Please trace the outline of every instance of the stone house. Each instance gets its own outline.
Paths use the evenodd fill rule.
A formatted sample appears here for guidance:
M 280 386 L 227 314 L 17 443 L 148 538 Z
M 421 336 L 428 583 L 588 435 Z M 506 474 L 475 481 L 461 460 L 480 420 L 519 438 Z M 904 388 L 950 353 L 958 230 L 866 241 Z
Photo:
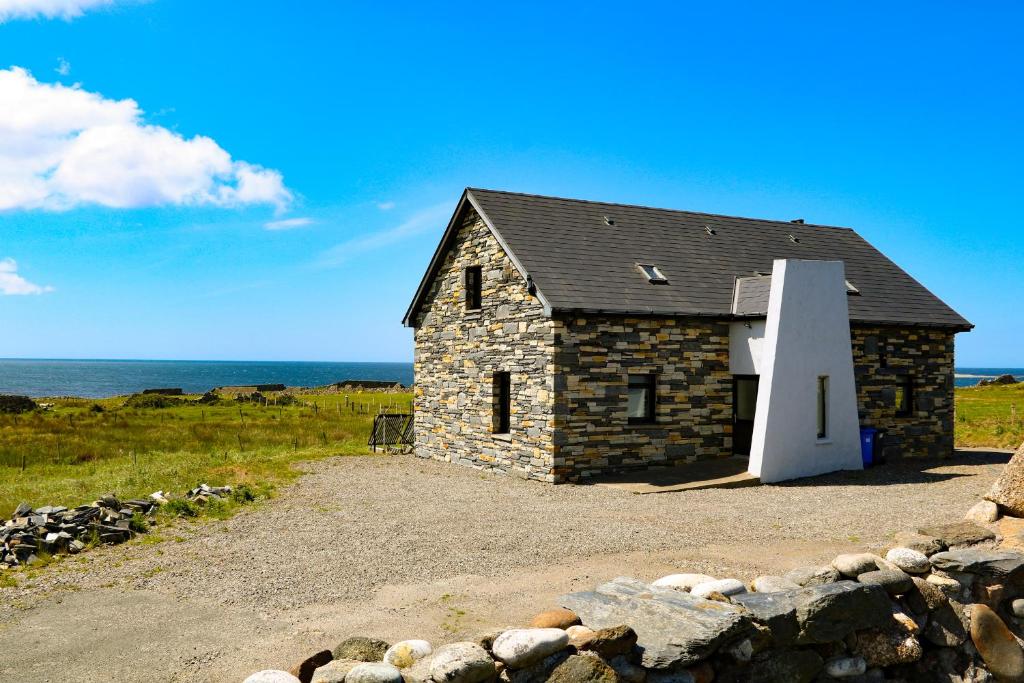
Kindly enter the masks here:
M 837 262 L 843 299 L 833 303 L 848 308 L 850 358 L 855 385 L 856 421 L 882 431 L 881 448 L 887 456 L 950 456 L 953 450 L 954 335 L 973 326 L 851 229 L 756 219 L 472 189 L 465 190 L 403 320 L 415 330 L 415 434 L 417 455 L 553 482 L 577 481 L 593 475 L 751 453 L 758 405 L 760 344 L 771 319 L 768 300 L 782 294 L 772 270 L 801 261 Z M 826 413 L 824 378 L 817 378 L 819 445 Z

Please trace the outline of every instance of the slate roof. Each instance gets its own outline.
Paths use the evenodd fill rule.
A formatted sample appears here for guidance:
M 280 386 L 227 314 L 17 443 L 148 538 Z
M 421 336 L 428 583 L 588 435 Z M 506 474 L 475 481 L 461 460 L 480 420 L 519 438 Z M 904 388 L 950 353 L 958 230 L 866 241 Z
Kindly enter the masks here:
M 739 277 L 735 280 L 732 312 L 738 316 L 765 315 L 768 309 L 771 281 L 771 276 L 756 275 L 747 277 Z
M 548 313 L 573 311 L 610 314 L 687 315 L 735 318 L 734 308 L 736 279 L 770 273 L 775 259 L 844 260 L 847 280 L 861 293 L 848 299 L 851 321 L 859 322 L 971 329 L 971 324 L 849 228 L 737 217 L 467 188 L 406 316 L 405 323 L 410 326 L 454 236 L 462 213 L 470 206 L 478 211 L 525 278 L 529 276 Z M 653 264 L 667 277 L 667 284 L 650 284 L 637 264 Z

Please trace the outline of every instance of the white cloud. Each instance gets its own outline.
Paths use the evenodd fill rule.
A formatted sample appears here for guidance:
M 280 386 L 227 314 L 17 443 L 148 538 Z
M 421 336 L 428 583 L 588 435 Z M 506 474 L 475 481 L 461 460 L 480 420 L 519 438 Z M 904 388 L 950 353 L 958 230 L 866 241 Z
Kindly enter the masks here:
M 452 207 L 450 201 L 421 210 L 399 225 L 388 229 L 372 233 L 339 244 L 322 253 L 317 265 L 327 267 L 340 265 L 356 255 L 388 246 L 435 228 L 443 228 L 451 217 Z
M 396 204 L 394 201 L 385 201 L 377 203 L 378 209 L 382 211 L 389 211 L 395 208 Z
M 264 224 L 264 229 L 272 231 L 289 230 L 307 226 L 313 223 L 313 219 L 306 217 L 298 217 L 294 218 L 271 221 Z
M 10 258 L 0 259 L 0 294 L 7 295 L 25 295 L 40 294 L 53 291 L 53 288 L 48 286 L 40 286 L 28 281 L 17 273 L 17 264 L 15 260 Z
M 114 4 L 114 0 L 0 0 L 0 24 L 12 19 L 51 18 L 58 18 L 69 20 L 79 17 L 86 11 L 99 7 L 108 6 Z
M 65 76 L 69 75 L 71 71 L 71 65 L 64 57 L 58 57 L 58 66 L 53 70 L 60 75 Z
M 25 69 L 15 67 L 0 71 L 0 210 L 41 208 L 59 211 L 87 203 L 116 208 L 134 208 L 167 205 L 208 205 L 230 207 L 252 204 L 270 204 L 282 211 L 293 198 L 278 171 L 235 160 L 212 139 L 198 135 L 189 139 L 160 126 L 145 124 L 139 105 L 131 99 L 113 100 L 74 86 L 40 83 Z

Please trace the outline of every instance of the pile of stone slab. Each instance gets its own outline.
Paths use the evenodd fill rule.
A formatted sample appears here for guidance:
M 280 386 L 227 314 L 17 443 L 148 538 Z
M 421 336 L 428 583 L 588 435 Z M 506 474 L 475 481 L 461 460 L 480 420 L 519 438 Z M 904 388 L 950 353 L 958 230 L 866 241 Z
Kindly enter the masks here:
M 133 538 L 132 519 L 137 515 L 148 515 L 157 504 L 152 500 L 132 500 L 120 501 L 113 495 L 105 495 L 91 504 L 70 509 L 60 506 L 45 506 L 34 509 L 24 503 L 18 506 L 11 517 L 0 528 L 0 570 L 34 563 L 40 554 L 79 553 L 90 543 L 118 544 Z
M 760 576 L 748 582 L 693 573 L 670 574 L 651 583 L 619 577 L 590 591 L 561 596 L 559 608 L 538 614 L 524 627 L 507 629 L 436 648 L 421 639 L 392 644 L 365 637 L 348 638 L 333 650 L 321 650 L 287 671 L 272 669 L 251 674 L 244 683 L 647 683 L 801 683 L 839 681 L 850 683 L 915 682 L 974 683 L 1024 683 L 1024 446 L 985 499 L 961 521 L 902 531 L 884 555 L 862 552 L 839 555 L 828 565 L 800 567 L 779 576 Z

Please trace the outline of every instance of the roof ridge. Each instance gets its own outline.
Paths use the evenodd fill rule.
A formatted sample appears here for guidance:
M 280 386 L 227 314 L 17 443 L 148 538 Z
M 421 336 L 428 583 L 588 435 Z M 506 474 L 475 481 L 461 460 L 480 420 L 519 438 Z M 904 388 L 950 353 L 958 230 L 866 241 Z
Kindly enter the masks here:
M 792 221 L 750 217 L 659 207 L 636 204 L 629 204 L 618 202 L 611 202 L 520 192 L 466 186 L 466 192 L 484 192 L 514 196 L 528 197 L 578 203 L 621 207 L 625 208 L 649 210 L 711 217 L 716 218 L 735 219 L 782 225 L 791 225 L 805 227 L 822 228 L 855 232 L 853 228 L 841 226 L 811 223 L 793 223 Z

